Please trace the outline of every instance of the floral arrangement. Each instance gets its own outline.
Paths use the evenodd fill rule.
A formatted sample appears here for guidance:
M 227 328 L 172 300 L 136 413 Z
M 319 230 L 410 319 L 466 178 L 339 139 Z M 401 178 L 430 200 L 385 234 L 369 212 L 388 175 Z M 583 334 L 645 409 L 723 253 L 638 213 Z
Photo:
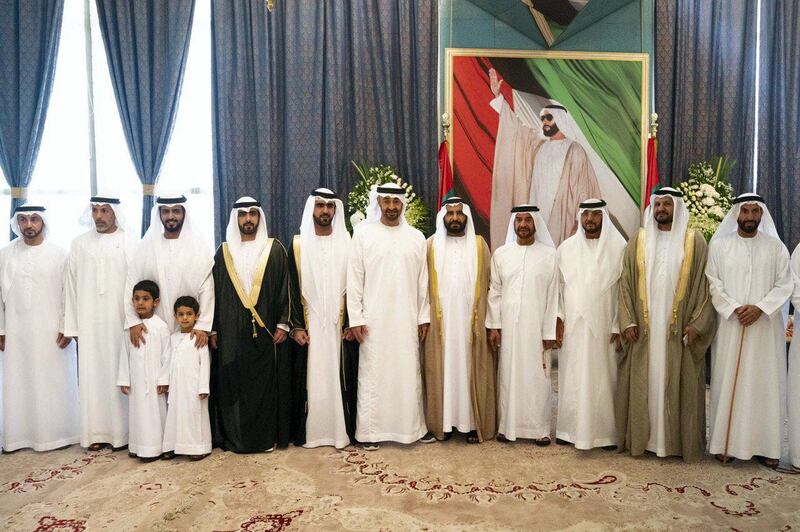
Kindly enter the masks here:
M 702 161 L 691 164 L 688 171 L 689 179 L 678 184 L 677 188 L 684 194 L 684 199 L 690 214 L 689 227 L 699 230 L 708 242 L 732 205 L 733 193 L 732 187 L 727 180 L 727 176 L 735 163 L 724 156 L 719 156 L 707 161 Z
M 360 177 L 348 195 L 348 206 L 349 216 L 347 220 L 350 229 L 365 219 L 367 208 L 369 204 L 369 192 L 372 186 L 392 182 L 397 184 L 405 190 L 406 202 L 405 216 L 408 223 L 428 236 L 431 217 L 429 209 L 414 191 L 413 187 L 398 176 L 395 169 L 391 165 L 368 166 L 351 161 Z

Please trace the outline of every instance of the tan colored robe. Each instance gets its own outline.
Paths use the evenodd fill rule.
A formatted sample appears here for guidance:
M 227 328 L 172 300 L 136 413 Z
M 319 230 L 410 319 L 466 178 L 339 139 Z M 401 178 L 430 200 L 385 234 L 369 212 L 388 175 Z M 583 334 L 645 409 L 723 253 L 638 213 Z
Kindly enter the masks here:
M 547 140 L 540 138 L 539 132 L 524 125 L 506 103 L 500 115 L 496 141 L 492 180 L 492 191 L 490 217 L 490 240 L 492 251 L 504 244 L 512 206 L 529 203 L 534 162 L 539 150 Z M 564 164 L 550 217 L 546 222 L 556 247 L 576 230 L 576 217 L 580 202 L 592 198 L 600 198 L 602 194 L 593 168 L 583 147 L 573 140 L 567 151 Z
M 684 249 L 684 259 L 673 306 L 673 320 L 669 328 L 667 351 L 665 406 L 666 412 L 666 451 L 668 455 L 678 455 L 688 462 L 699 460 L 704 454 L 706 429 L 705 416 L 705 355 L 716 330 L 716 314 L 712 305 L 705 270 L 707 255 L 707 245 L 699 232 L 690 229 L 687 233 Z M 639 326 L 639 340 L 632 344 L 625 341 L 623 354 L 620 360 L 615 410 L 620 451 L 628 450 L 634 456 L 643 454 L 648 442 L 650 430 L 648 406 L 648 331 L 646 301 L 646 272 L 644 256 L 644 230 L 640 229 L 639 238 L 632 238 L 626 249 L 622 274 L 619 287 L 619 322 L 621 332 L 632 322 Z M 683 345 L 683 330 L 689 324 L 700 333 L 694 343 L 687 347 Z
M 496 410 L 496 377 L 497 359 L 488 344 L 484 325 L 486 316 L 488 291 L 489 287 L 491 259 L 488 244 L 478 235 L 478 270 L 475 290 L 477 299 L 473 309 L 472 327 L 471 390 L 472 411 L 479 441 L 494 438 L 497 429 Z M 442 313 L 438 291 L 438 275 L 436 271 L 431 236 L 428 240 L 429 295 L 431 303 L 431 321 L 425 345 L 423 360 L 423 372 L 425 383 L 426 407 L 425 411 L 427 427 L 439 440 L 444 439 L 443 424 L 443 346 Z

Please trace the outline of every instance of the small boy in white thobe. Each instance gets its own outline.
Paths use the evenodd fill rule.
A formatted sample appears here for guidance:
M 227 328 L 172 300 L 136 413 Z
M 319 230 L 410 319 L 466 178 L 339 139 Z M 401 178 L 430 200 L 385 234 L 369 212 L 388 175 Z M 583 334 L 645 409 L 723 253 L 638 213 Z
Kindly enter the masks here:
M 145 326 L 143 343 L 137 348 L 131 342 L 127 331 L 123 333 L 123 343 L 121 348 L 117 384 L 129 398 L 129 454 L 148 462 L 157 459 L 162 455 L 163 432 L 166 415 L 166 395 L 168 390 L 170 362 L 170 331 L 165 322 L 158 316 L 153 313 L 159 304 L 159 287 L 154 281 L 144 280 L 137 283 L 133 289 L 133 305 L 138 316 L 142 319 Z
M 174 305 L 175 319 L 181 331 L 172 333 L 170 340 L 172 348 L 167 418 L 164 433 L 163 450 L 166 457 L 171 458 L 174 454 L 187 455 L 193 460 L 203 459 L 211 453 L 212 445 L 208 401 L 210 381 L 210 358 L 208 346 L 196 347 L 193 331 L 200 313 L 198 300 L 190 296 L 182 296 L 177 299 Z

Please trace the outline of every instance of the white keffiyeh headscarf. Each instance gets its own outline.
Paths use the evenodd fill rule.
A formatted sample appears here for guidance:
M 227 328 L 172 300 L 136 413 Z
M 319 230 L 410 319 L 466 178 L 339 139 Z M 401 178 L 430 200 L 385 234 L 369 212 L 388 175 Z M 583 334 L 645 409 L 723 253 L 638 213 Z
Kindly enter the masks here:
M 467 219 L 465 226 L 466 252 L 467 262 L 466 266 L 469 287 L 474 287 L 476 282 L 478 265 L 477 252 L 477 239 L 470 207 L 459 197 L 452 197 L 444 201 L 436 217 L 436 231 L 433 237 L 434 264 L 437 275 L 442 275 L 445 267 L 445 247 L 448 234 L 444 223 L 444 219 L 448 206 L 460 206 Z M 439 299 L 442 300 L 442 290 L 444 283 L 438 282 Z M 471 305 L 474 298 L 474 293 L 470 292 L 465 294 Z
M 556 248 L 546 224 L 539 211 L 538 207 L 534 205 L 525 204 L 516 206 L 511 209 L 511 215 L 508 226 L 505 244 L 516 242 L 517 238 L 514 228 L 514 222 L 518 214 L 526 213 L 531 214 L 534 220 L 535 228 L 535 241 L 550 247 Z
M 301 252 L 300 257 L 300 278 L 301 290 L 305 303 L 310 311 L 325 319 L 325 323 L 338 324 L 340 316 L 341 297 L 345 294 L 347 265 L 351 240 L 345 224 L 345 213 L 343 202 L 328 188 L 318 188 L 313 191 L 307 199 L 303 212 L 300 229 Z M 335 206 L 331 235 L 323 237 L 316 236 L 314 217 L 314 209 L 317 202 L 332 202 Z M 326 274 L 322 270 L 322 250 L 318 244 L 320 238 L 329 238 L 332 263 L 328 265 L 331 269 L 333 286 L 325 287 Z M 325 297 L 326 293 L 336 295 L 331 298 Z

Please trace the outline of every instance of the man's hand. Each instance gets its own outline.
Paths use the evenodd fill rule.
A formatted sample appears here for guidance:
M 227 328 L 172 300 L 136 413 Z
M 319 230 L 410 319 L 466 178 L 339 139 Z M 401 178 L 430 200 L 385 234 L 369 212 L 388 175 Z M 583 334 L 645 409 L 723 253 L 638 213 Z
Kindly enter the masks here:
M 169 386 L 167 385 L 158 385 L 157 388 L 157 393 L 158 395 L 162 395 L 167 394 L 169 390 Z
M 138 348 L 145 344 L 144 333 L 148 332 L 145 324 L 141 323 L 133 326 L 129 330 L 130 340 L 134 347 Z
M 301 347 L 306 345 L 310 343 L 310 338 L 306 331 L 302 329 L 296 329 L 291 335 L 292 339 Z
M 623 335 L 626 341 L 633 343 L 637 342 L 639 338 L 638 326 L 634 325 L 627 328 L 623 331 Z
M 556 327 L 556 347 L 561 348 L 563 344 L 564 334 L 564 323 L 561 318 L 557 318 Z
M 0 351 L 5 351 L 5 347 L 6 337 L 5 335 L 0 335 Z
M 687 338 L 686 346 L 690 345 L 694 343 L 699 335 L 699 332 L 694 327 L 690 326 L 686 326 L 683 331 L 684 336 Z
M 208 398 L 209 394 L 207 393 L 203 393 L 198 395 L 200 400 L 204 400 L 204 399 Z
M 208 332 L 197 329 L 193 329 L 189 336 L 195 340 L 195 347 L 199 349 L 205 347 L 208 343 Z
M 345 328 L 342 334 L 342 338 L 347 341 L 354 341 L 355 337 L 351 328 Z
M 282 343 L 286 341 L 288 337 L 288 332 L 283 329 L 278 327 L 273 337 L 273 343 L 277 345 Z
M 355 338 L 359 343 L 363 343 L 366 339 L 369 333 L 367 326 L 364 325 L 362 326 L 353 327 L 350 329 Z
M 213 334 L 215 335 L 209 335 L 208 342 L 209 340 L 209 347 L 214 350 L 218 349 L 218 334 Z
M 619 333 L 615 333 L 611 335 L 610 343 L 614 345 L 616 353 L 617 352 L 621 352 L 622 350 L 622 345 L 621 336 Z
M 125 395 L 129 395 L 130 391 L 130 386 L 120 386 L 121 392 Z
M 487 338 L 490 348 L 495 351 L 499 350 L 501 346 L 501 329 L 487 329 L 488 333 L 487 334 Z
M 58 335 L 56 341 L 57 344 L 60 349 L 64 349 L 65 348 L 71 343 L 72 339 L 71 337 L 67 337 L 62 334 L 64 333 L 58 333 Z
M 425 323 L 427 324 L 422 324 L 418 325 L 418 336 L 420 341 L 424 343 L 426 339 L 428 332 L 430 323 Z
M 556 340 L 542 340 L 542 344 L 545 351 L 553 349 L 556 345 Z
M 739 307 L 734 311 L 740 324 L 744 327 L 748 327 L 757 321 L 764 312 L 758 307 L 754 305 L 745 305 L 740 307 Z
M 501 92 L 501 87 L 503 83 L 503 80 L 499 80 L 495 69 L 491 68 L 489 71 L 489 78 L 490 86 L 491 90 L 495 97 L 499 96 Z

